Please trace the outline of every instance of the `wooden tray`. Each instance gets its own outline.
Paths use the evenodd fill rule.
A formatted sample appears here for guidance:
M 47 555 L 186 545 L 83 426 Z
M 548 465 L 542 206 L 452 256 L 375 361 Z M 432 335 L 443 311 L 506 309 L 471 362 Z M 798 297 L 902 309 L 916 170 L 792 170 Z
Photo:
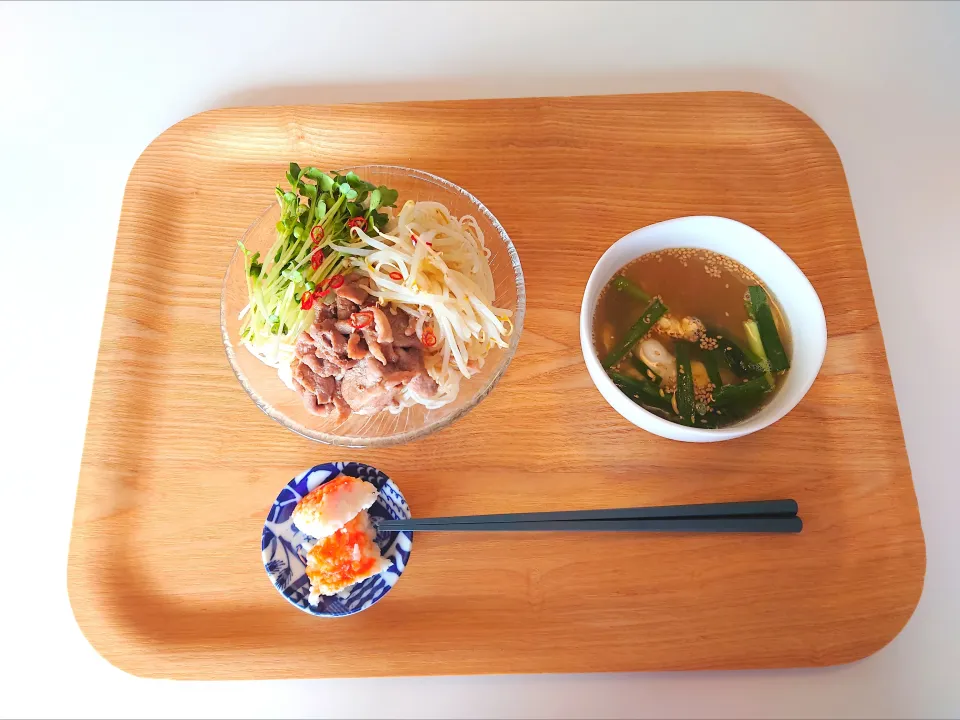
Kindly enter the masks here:
M 235 109 L 201 113 L 167 130 L 144 151 L 131 173 L 124 198 L 79 484 L 69 565 L 69 593 L 78 622 L 91 643 L 111 662 L 135 675 L 205 679 L 746 668 L 831 665 L 863 658 L 894 638 L 920 599 L 925 567 L 924 543 L 884 348 L 844 173 L 836 150 L 818 126 L 801 112 L 770 97 L 742 93 L 687 94 Z M 526 277 L 529 307 L 519 352 L 497 390 L 466 417 L 426 440 L 388 450 L 348 451 L 309 443 L 266 418 L 246 396 L 226 363 L 218 326 L 220 283 L 237 238 L 266 204 L 290 159 L 331 168 L 373 162 L 414 166 L 443 176 L 474 192 L 498 217 L 516 242 Z M 588 275 L 604 249 L 628 231 L 669 217 L 711 213 L 741 220 L 771 237 L 799 264 L 821 296 L 829 325 L 829 349 L 819 378 L 806 399 L 784 420 L 753 436 L 720 444 L 690 445 L 660 439 L 631 426 L 604 402 L 585 372 L 578 340 L 578 308 Z M 795 497 L 806 525 L 799 537 L 417 534 L 410 566 L 392 593 L 373 609 L 350 618 L 322 621 L 297 612 L 272 588 L 259 561 L 261 523 L 278 489 L 296 472 L 318 462 L 352 458 L 374 464 L 395 477 L 419 516 Z

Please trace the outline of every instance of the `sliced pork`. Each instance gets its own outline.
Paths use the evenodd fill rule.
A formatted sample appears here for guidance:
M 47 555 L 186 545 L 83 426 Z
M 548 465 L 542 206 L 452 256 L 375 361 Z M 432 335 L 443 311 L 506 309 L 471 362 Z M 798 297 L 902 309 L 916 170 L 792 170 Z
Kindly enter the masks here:
M 438 391 L 437 384 L 426 371 L 423 360 L 423 349 L 415 333 L 415 318 L 392 308 L 385 310 L 351 277 L 338 290 L 333 302 L 319 304 L 314 323 L 297 338 L 292 366 L 294 382 L 309 412 L 343 422 L 352 412 L 367 415 L 386 410 L 399 408 L 403 391 L 409 384 L 420 398 L 432 398 Z
M 358 306 L 361 306 L 365 304 L 369 296 L 368 292 L 362 287 L 354 281 L 347 281 L 336 291 L 339 298 L 352 302 Z

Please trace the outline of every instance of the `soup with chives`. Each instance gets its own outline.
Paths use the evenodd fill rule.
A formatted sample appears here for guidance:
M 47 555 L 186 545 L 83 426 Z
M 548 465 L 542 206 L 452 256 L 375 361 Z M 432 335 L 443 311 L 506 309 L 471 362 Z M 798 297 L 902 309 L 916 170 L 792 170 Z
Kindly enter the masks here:
M 790 367 L 790 334 L 775 299 L 752 272 L 727 256 L 701 249 L 677 248 L 649 253 L 629 263 L 616 274 L 601 293 L 595 313 L 593 340 L 599 359 L 618 388 L 640 406 L 673 422 L 693 427 L 716 428 L 734 424 L 758 412 L 781 387 Z

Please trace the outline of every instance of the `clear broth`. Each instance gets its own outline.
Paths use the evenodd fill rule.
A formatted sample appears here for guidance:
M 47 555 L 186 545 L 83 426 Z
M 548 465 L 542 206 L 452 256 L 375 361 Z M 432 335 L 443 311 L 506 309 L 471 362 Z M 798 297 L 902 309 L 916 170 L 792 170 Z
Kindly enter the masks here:
M 792 356 L 790 333 L 775 297 L 751 271 L 728 257 L 705 250 L 684 248 L 659 251 L 642 256 L 622 268 L 601 292 L 595 312 L 593 344 L 601 361 L 620 343 L 646 307 L 646 303 L 614 287 L 615 278 L 622 276 L 633 282 L 652 297 L 660 297 L 673 318 L 696 317 L 708 328 L 719 330 L 738 345 L 750 349 L 743 323 L 750 320 L 743 299 L 750 285 L 761 285 L 766 291 L 777 330 L 788 358 Z M 713 422 L 720 427 L 733 424 L 757 413 L 782 387 L 787 371 L 774 375 L 775 384 L 771 392 L 766 393 L 762 402 L 745 416 L 721 418 L 722 413 L 713 415 Z M 643 378 L 633 361 L 632 352 L 611 369 L 631 377 Z M 675 340 L 653 329 L 645 337 L 654 337 L 661 342 L 668 352 L 676 356 Z M 721 362 L 719 369 L 724 384 L 736 384 L 743 381 Z M 702 393 L 698 385 L 698 396 L 708 407 L 710 403 L 709 387 Z M 693 361 L 702 359 L 702 346 L 697 343 L 692 352 Z M 681 422 L 667 412 L 657 413 L 675 422 Z

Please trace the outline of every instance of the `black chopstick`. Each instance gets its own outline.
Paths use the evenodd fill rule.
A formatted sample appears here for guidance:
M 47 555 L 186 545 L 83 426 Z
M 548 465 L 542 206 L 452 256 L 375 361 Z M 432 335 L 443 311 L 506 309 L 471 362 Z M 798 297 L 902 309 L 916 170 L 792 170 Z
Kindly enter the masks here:
M 683 505 L 568 511 L 537 512 L 425 518 L 415 520 L 423 529 L 432 524 L 459 524 L 563 521 L 649 519 L 686 518 L 693 517 L 770 516 L 792 517 L 798 513 L 798 506 L 795 500 L 789 499 Z M 377 526 L 384 530 L 397 529 L 393 524 L 406 521 L 380 520 Z
M 440 523 L 431 521 L 436 519 L 389 521 L 380 522 L 376 528 L 381 531 L 416 531 L 503 532 L 544 531 L 549 532 L 568 531 L 591 532 L 667 532 L 690 533 L 716 532 L 731 533 L 799 533 L 802 528 L 802 520 L 795 516 L 732 516 L 728 517 L 695 517 L 640 519 L 564 520 L 502 522 Z

